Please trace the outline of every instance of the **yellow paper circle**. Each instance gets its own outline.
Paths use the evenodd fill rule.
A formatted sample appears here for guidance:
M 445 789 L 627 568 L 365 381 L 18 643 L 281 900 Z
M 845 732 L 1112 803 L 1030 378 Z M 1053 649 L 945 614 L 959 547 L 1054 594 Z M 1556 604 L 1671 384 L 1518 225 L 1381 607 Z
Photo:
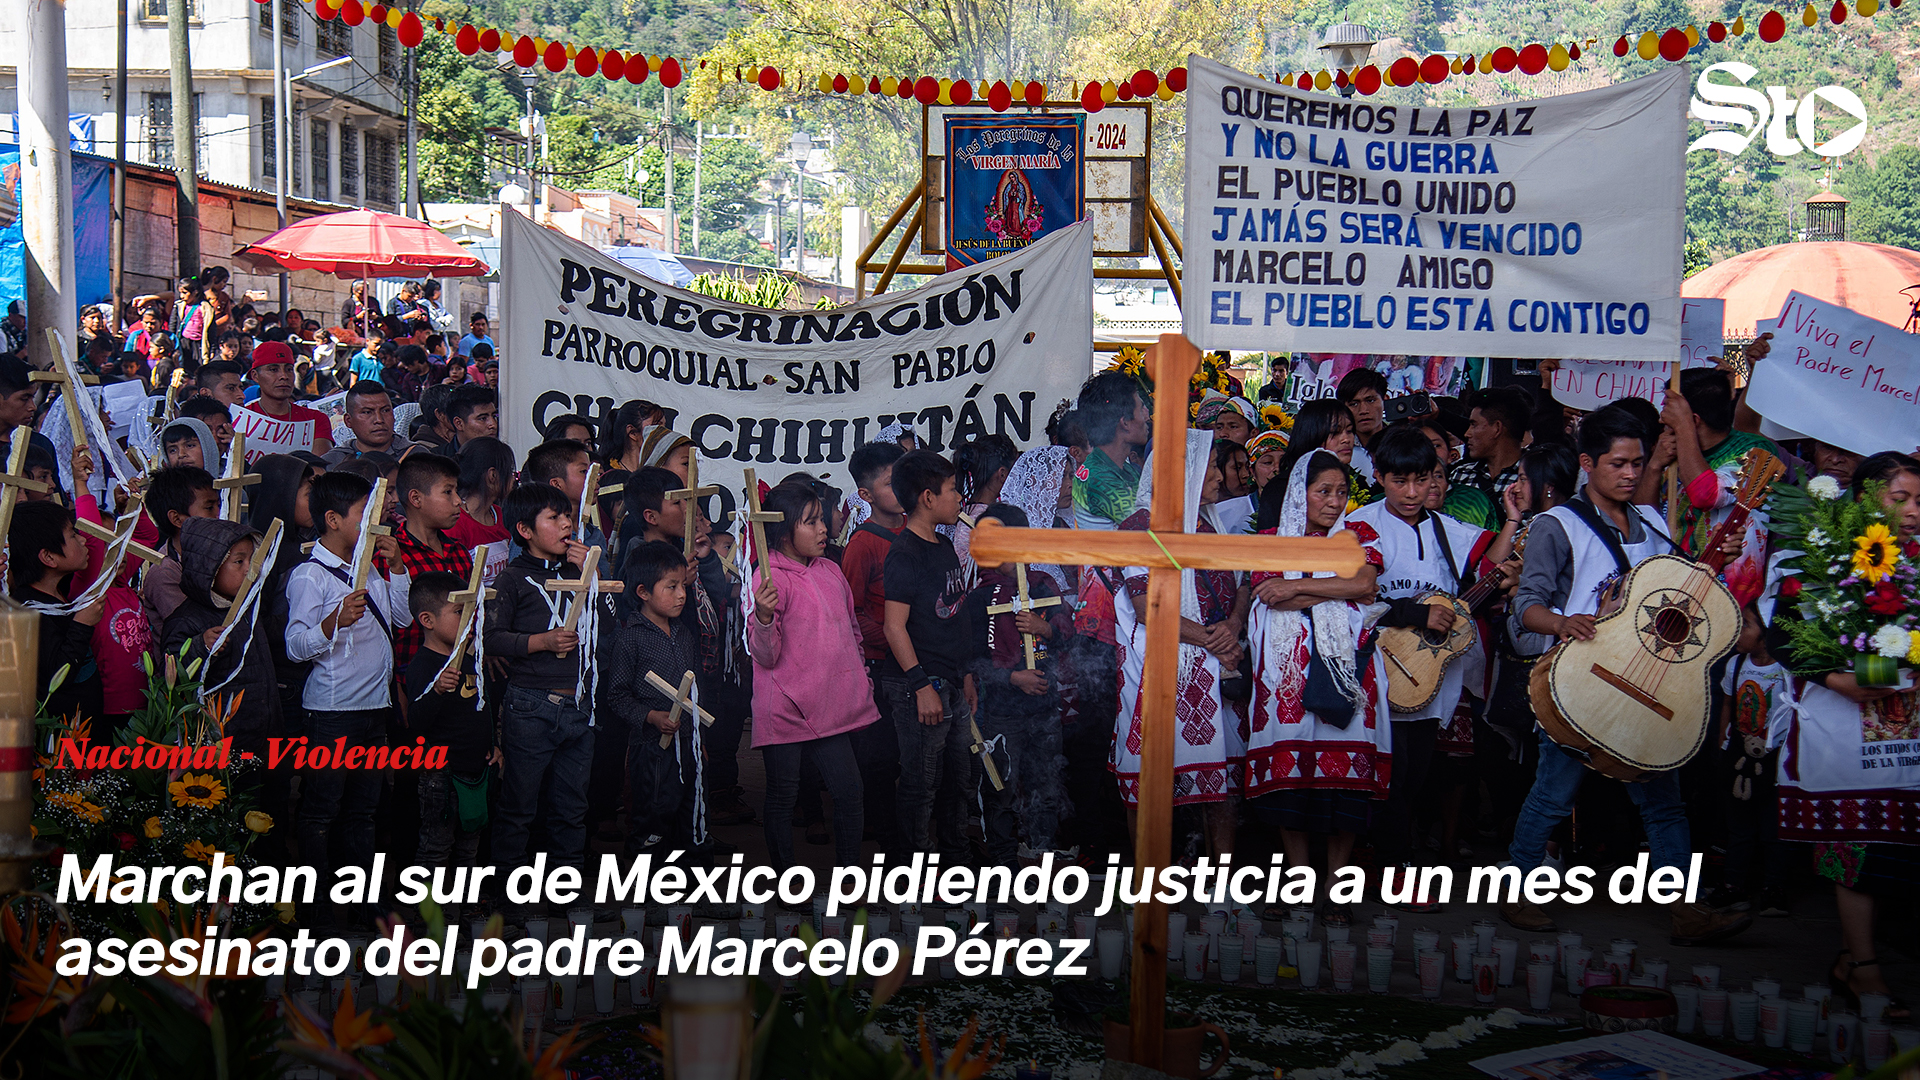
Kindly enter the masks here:
M 1332 85 L 1333 79 L 1327 70 L 1323 69 L 1313 77 L 1313 85 L 1317 90 L 1325 91 Z
M 938 95 L 937 102 L 942 105 L 952 105 L 951 94 L 952 80 L 941 78 L 938 84 Z
M 1686 33 L 1690 48 L 1697 47 L 1700 41 L 1700 33 L 1695 25 L 1690 24 L 1686 29 Z
M 860 76 L 850 77 L 849 93 L 853 95 L 861 95 L 866 92 L 868 83 L 866 77 Z
M 1806 6 L 1802 14 L 1801 20 L 1804 26 L 1811 27 L 1817 24 L 1819 17 L 1813 6 L 1809 2 Z
M 1548 59 L 1548 65 L 1550 69 L 1557 72 L 1566 70 L 1571 65 L 1571 58 L 1564 44 L 1557 43 L 1549 50 Z
M 1104 102 L 1110 103 L 1118 100 L 1118 88 L 1116 83 L 1112 80 L 1108 80 L 1101 85 L 1101 97 Z
M 1735 36 L 1743 36 L 1746 32 L 1744 21 L 1744 16 L 1736 17 L 1735 22 L 1729 30 Z
M 1175 96 L 1174 91 L 1163 82 L 1156 92 L 1156 96 L 1163 101 L 1171 101 Z
M 1869 18 L 1876 14 L 1879 8 L 1878 0 L 1858 0 L 1857 11 L 1860 16 Z
M 1659 36 L 1649 31 L 1643 33 L 1637 41 L 1636 50 L 1638 57 L 1650 61 L 1659 55 Z
M 889 96 L 893 96 L 897 94 L 899 87 L 898 80 L 891 75 L 882 79 L 881 84 L 881 91 L 883 95 Z
M 385 23 L 389 28 L 398 29 L 405 13 L 400 8 L 389 8 L 386 14 Z

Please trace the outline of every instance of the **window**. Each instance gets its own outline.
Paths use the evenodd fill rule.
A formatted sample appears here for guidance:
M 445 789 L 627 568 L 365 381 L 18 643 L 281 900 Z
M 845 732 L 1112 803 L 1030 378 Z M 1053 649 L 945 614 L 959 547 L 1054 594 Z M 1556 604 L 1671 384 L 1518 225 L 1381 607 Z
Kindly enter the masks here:
M 361 132 L 348 124 L 343 124 L 341 128 L 341 138 L 339 158 L 340 177 L 339 182 L 341 201 L 351 204 L 358 200 L 359 190 Z
M 314 117 L 311 122 L 309 150 L 311 182 L 311 197 L 316 200 L 327 201 L 331 199 L 330 169 L 331 163 L 329 121 L 320 117 Z
M 172 95 L 165 92 L 148 92 L 146 126 L 147 146 L 146 159 L 150 164 L 167 168 L 174 167 L 174 112 Z M 193 99 L 198 156 L 201 160 L 203 173 L 207 150 L 204 127 L 199 114 L 203 95 L 195 92 Z
M 283 39 L 289 43 L 297 43 L 299 39 L 299 24 L 307 17 L 300 5 L 292 0 L 277 0 L 281 11 Z M 259 16 L 259 32 L 264 35 L 271 35 L 275 19 L 273 3 L 269 0 L 264 0 L 256 5 Z
M 165 21 L 169 14 L 169 0 L 141 0 L 140 17 L 142 21 Z M 202 6 L 200 0 L 185 0 L 188 20 L 192 22 L 200 22 L 202 15 Z
M 261 164 L 260 175 L 264 178 L 274 178 L 278 175 L 277 148 L 277 128 L 273 96 L 260 98 L 261 146 Z
M 368 132 L 366 138 L 366 198 L 369 203 L 378 203 L 390 206 L 397 204 L 396 184 L 397 164 L 397 143 L 392 137 Z
M 319 21 L 316 25 L 316 52 L 320 57 L 333 58 L 351 53 L 352 28 L 340 19 Z
M 384 78 L 397 79 L 402 76 L 402 53 L 396 30 L 381 23 L 377 29 L 379 75 Z
M 301 167 L 303 143 L 303 132 L 306 121 L 304 105 L 292 104 L 288 127 L 289 137 L 288 157 L 291 188 L 295 194 L 305 194 L 305 171 Z

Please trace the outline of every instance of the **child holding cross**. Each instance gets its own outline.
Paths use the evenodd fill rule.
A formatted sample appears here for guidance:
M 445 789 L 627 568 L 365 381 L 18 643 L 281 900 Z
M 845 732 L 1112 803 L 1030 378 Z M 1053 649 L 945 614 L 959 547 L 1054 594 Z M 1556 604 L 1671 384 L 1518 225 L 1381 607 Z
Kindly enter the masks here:
M 1003 749 L 1000 787 L 984 781 L 980 790 L 989 858 L 1009 868 L 1019 866 L 1021 824 L 1025 827 L 1028 848 L 1035 856 L 1053 849 L 1056 827 L 1069 811 L 1062 780 L 1066 765 L 1062 750 L 1059 686 L 1053 676 L 1052 655 L 1072 632 L 1071 610 L 1062 603 L 1049 576 L 1017 565 L 977 565 L 978 583 L 968 595 L 967 606 L 974 630 L 973 655 L 967 669 L 980 688 L 977 718 L 981 738 Z M 1028 515 L 1017 507 L 995 503 L 980 515 L 1011 527 L 1029 528 Z
M 691 849 L 694 841 L 695 773 L 699 751 L 693 730 L 699 719 L 652 683 L 649 674 L 674 687 L 687 687 L 699 664 L 698 636 L 680 620 L 691 590 L 699 588 L 681 548 L 665 541 L 650 540 L 639 543 L 628 554 L 621 574 L 629 590 L 630 613 L 620 627 L 606 684 L 607 704 L 614 717 L 628 728 L 631 801 L 626 855 L 631 856 L 666 846 Z

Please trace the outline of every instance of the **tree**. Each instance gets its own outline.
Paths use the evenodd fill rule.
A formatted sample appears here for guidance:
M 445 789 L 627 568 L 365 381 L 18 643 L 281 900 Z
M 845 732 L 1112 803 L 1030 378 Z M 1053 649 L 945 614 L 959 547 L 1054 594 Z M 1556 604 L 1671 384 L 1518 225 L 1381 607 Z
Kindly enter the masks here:
M 1920 249 L 1920 149 L 1910 145 L 1897 145 L 1882 153 L 1870 168 L 1856 166 L 1846 173 L 1845 192 L 1853 201 L 1849 208 L 1849 239 Z

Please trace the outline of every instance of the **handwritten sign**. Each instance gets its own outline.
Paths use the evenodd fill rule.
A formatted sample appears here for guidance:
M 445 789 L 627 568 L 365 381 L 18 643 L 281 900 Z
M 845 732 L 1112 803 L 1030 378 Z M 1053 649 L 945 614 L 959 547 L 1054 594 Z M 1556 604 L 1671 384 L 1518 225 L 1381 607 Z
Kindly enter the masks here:
M 1657 361 L 1606 361 L 1586 359 L 1565 359 L 1553 375 L 1554 398 L 1566 406 L 1589 411 L 1625 397 L 1642 397 L 1662 406 L 1673 365 Z M 1714 366 L 1724 350 L 1723 332 L 1725 301 L 1717 298 L 1683 298 L 1682 307 L 1680 362 L 1682 369 Z
M 279 420 L 240 406 L 230 406 L 230 415 L 235 433 L 246 437 L 246 457 L 248 465 L 269 454 L 282 454 L 300 450 L 312 451 L 315 438 L 313 421 L 289 421 Z
M 1748 394 L 1749 404 L 1767 419 L 1806 436 L 1861 454 L 1920 447 L 1920 338 L 1830 302 L 1791 291 L 1777 320 L 1760 324 L 1755 331 L 1775 334 L 1770 358 L 1757 365 Z

